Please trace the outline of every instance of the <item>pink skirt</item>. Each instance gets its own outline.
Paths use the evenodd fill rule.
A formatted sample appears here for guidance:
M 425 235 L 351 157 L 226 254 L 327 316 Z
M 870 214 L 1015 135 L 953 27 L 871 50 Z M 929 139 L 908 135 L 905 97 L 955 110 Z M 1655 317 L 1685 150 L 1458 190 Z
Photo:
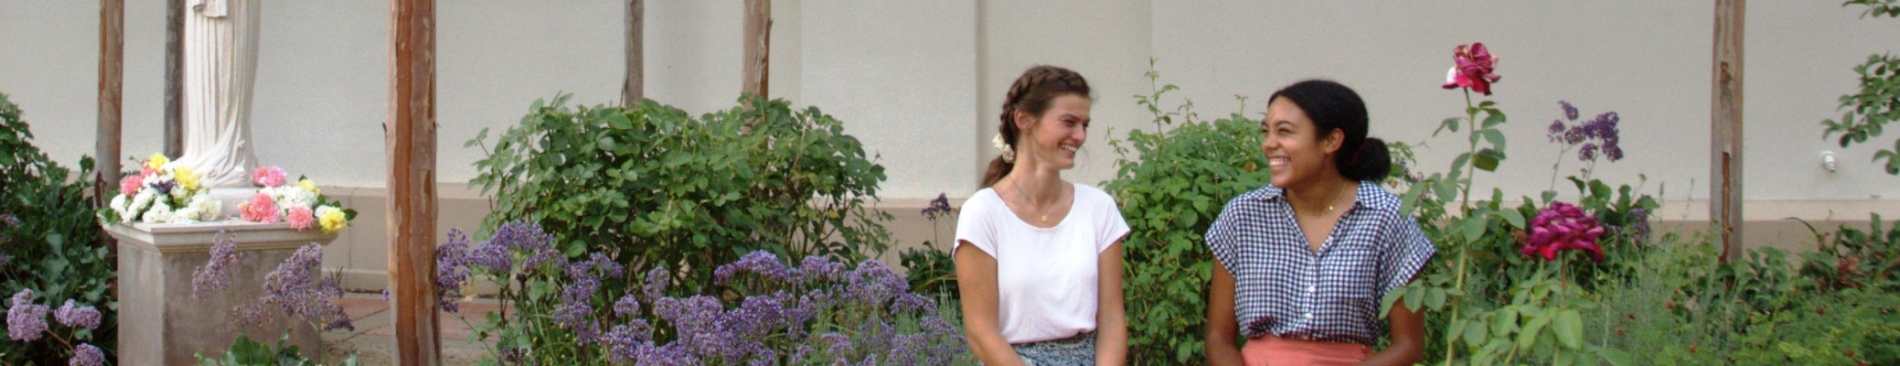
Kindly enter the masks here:
M 1250 338 L 1241 351 L 1244 365 L 1250 366 L 1352 365 L 1363 361 L 1373 356 L 1373 350 L 1366 345 L 1355 343 L 1339 343 L 1281 338 L 1269 334 Z

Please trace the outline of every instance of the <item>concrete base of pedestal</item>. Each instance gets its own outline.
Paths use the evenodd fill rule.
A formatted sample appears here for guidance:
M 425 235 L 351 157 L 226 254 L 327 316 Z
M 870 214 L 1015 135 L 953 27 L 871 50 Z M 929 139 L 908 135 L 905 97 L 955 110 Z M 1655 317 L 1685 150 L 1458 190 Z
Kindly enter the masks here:
M 253 302 L 262 295 L 265 276 L 302 246 L 313 243 L 326 244 L 336 239 L 337 235 L 326 235 L 317 230 L 297 232 L 283 223 L 262 224 L 234 221 L 193 224 L 112 224 L 104 227 L 118 242 L 119 288 L 118 365 L 187 365 L 197 363 L 194 354 L 201 352 L 208 357 L 220 357 L 240 334 L 271 345 L 288 329 L 292 329 L 290 341 L 304 354 L 313 358 L 317 355 L 318 335 L 307 323 L 286 319 L 276 307 L 267 308 L 266 324 L 243 327 L 237 326 L 233 309 L 239 305 Z M 232 236 L 242 257 L 230 268 L 230 288 L 212 293 L 203 300 L 193 298 L 193 272 L 207 262 L 214 238 L 221 230 Z

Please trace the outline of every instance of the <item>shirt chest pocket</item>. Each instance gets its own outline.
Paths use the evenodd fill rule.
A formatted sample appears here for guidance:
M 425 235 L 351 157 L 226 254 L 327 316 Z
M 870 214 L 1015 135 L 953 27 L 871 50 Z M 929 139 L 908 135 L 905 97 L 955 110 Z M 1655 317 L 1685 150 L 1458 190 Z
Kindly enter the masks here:
M 1379 256 L 1379 248 L 1369 241 L 1344 240 L 1338 242 L 1321 259 L 1320 269 L 1324 274 L 1320 288 L 1330 297 L 1346 302 L 1377 302 L 1373 298 L 1377 287 L 1377 275 Z

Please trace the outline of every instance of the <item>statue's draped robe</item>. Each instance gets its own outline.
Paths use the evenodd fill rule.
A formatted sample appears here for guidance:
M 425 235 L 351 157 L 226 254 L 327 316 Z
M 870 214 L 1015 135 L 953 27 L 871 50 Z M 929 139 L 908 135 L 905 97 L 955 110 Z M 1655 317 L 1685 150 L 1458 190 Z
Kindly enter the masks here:
M 252 93 L 256 72 L 259 25 L 259 0 L 187 0 L 184 35 L 183 116 L 184 155 L 177 160 L 201 175 L 201 184 L 206 187 L 250 187 L 248 172 L 256 164 L 249 127 Z

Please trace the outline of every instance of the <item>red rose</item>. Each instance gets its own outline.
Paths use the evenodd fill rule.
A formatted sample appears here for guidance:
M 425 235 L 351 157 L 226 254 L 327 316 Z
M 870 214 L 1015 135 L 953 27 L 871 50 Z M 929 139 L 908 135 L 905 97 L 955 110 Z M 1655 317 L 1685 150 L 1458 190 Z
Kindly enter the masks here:
M 1442 87 L 1448 89 L 1463 87 L 1476 91 L 1485 95 L 1491 95 L 1490 84 L 1500 81 L 1501 76 L 1494 73 L 1498 57 L 1488 52 L 1487 48 L 1481 43 L 1474 43 L 1470 45 L 1460 45 L 1454 51 L 1455 66 L 1448 72 L 1446 83 Z

